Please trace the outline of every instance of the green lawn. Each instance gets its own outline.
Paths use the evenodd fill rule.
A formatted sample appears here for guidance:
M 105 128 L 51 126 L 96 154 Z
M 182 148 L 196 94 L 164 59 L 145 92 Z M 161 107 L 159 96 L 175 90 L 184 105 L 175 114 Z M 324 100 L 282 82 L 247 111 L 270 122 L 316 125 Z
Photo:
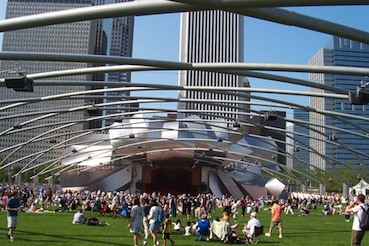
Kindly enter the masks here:
M 4 211 L 0 213 L 0 245 L 55 245 L 76 245 L 80 246 L 85 245 L 133 245 L 132 237 L 127 227 L 128 221 L 122 218 L 113 219 L 112 217 L 108 216 L 103 217 L 98 214 L 93 215 L 100 220 L 108 222 L 110 226 L 99 227 L 83 225 L 75 225 L 71 224 L 72 219 L 74 212 L 64 212 L 37 214 L 23 213 L 19 213 L 19 222 L 15 237 L 15 241 L 11 243 L 6 237 L 6 214 Z M 345 246 L 350 245 L 351 230 L 352 222 L 346 223 L 344 216 L 339 215 L 327 216 L 321 216 L 319 208 L 317 211 L 312 211 L 310 216 L 306 217 L 301 217 L 296 215 L 284 215 L 283 218 L 284 231 L 283 238 L 279 240 L 276 228 L 270 238 L 263 236 L 259 245 L 308 245 L 319 245 Z M 173 233 L 172 237 L 175 241 L 177 245 L 225 245 L 219 241 L 213 240 L 209 242 L 195 242 L 196 237 L 185 237 L 178 233 Z M 257 214 L 263 225 L 268 229 L 270 217 L 270 210 L 264 210 Z M 362 245 L 369 245 L 369 236 L 365 236 Z M 239 222 L 242 226 L 247 222 L 248 218 L 240 218 Z M 180 215 L 179 215 L 183 225 L 188 220 Z M 148 246 L 153 245 L 152 240 L 148 240 Z M 85 216 L 89 217 L 89 213 L 85 212 Z M 217 216 L 213 214 L 213 219 Z M 218 216 L 221 211 L 219 209 Z M 160 242 L 162 246 L 162 238 Z

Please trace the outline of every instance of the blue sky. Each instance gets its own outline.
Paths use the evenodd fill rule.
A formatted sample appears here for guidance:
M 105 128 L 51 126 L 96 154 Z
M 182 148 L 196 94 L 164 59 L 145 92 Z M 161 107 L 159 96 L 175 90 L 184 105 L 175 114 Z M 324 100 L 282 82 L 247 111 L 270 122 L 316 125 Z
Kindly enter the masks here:
M 6 3 L 8 1 L 4 0 L 0 0 L 0 20 L 5 19 Z M 1 37 L 0 35 L 0 50 L 2 46 L 2 33 L 0 33 Z
M 328 43 L 332 36 L 312 31 L 294 27 L 277 24 L 253 18 L 245 17 L 245 62 L 291 64 L 307 64 L 309 59 Z M 166 14 L 162 15 L 135 17 L 134 47 L 133 56 L 139 58 L 156 59 L 163 60 L 178 61 L 179 31 L 179 14 Z M 320 7 L 307 7 L 291 8 L 293 11 L 367 31 L 369 31 L 369 5 L 367 6 Z M 133 74 L 132 78 L 132 82 L 163 83 L 177 85 L 177 73 L 172 71 L 162 71 L 160 72 L 142 72 Z M 283 89 L 281 84 L 268 81 L 249 78 L 252 87 L 267 88 L 274 88 Z M 0 19 L 4 19 L 6 2 L 5 0 L 0 0 Z M 292 97 L 291 100 L 295 100 L 304 105 L 308 105 L 308 99 L 304 98 Z M 308 74 L 303 74 L 291 73 L 287 75 L 303 79 L 308 79 Z M 176 92 L 168 92 L 167 97 L 177 97 Z M 285 99 L 286 96 L 276 95 L 272 97 L 279 99 Z M 295 89 L 290 85 L 287 89 Z M 300 90 L 301 88 L 295 87 Z
M 309 30 L 277 24 L 249 17 L 245 17 L 245 62 L 262 63 L 297 64 L 307 64 L 310 58 L 327 45 L 332 36 Z M 140 17 L 135 19 L 134 56 L 136 57 L 178 61 L 179 14 L 167 14 L 165 15 L 150 17 Z M 346 6 L 344 7 L 316 7 L 292 8 L 293 11 L 356 28 L 369 31 L 369 6 Z M 133 79 L 139 82 L 162 81 L 173 85 L 177 84 L 177 73 L 173 72 L 149 72 L 150 76 L 145 76 L 148 74 L 134 74 Z M 290 85 L 286 86 L 279 83 L 250 78 L 251 87 L 266 88 L 273 88 L 293 90 L 308 90 L 308 89 Z M 303 105 L 309 105 L 308 97 L 303 97 L 280 95 L 272 95 L 273 98 L 285 100 L 288 96 L 292 100 Z M 308 73 L 290 73 L 285 75 L 308 80 Z M 175 93 L 167 93 L 172 97 L 176 97 Z

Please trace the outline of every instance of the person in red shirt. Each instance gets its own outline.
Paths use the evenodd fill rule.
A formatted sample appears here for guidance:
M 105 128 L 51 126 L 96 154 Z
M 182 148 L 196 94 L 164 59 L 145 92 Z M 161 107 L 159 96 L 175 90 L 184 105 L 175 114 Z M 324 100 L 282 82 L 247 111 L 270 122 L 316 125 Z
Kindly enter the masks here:
M 282 238 L 282 208 L 280 204 L 279 206 L 278 200 L 273 200 L 273 205 L 271 209 L 271 216 L 272 214 L 269 231 L 268 233 L 265 233 L 265 236 L 270 237 L 273 229 L 278 226 L 279 230 L 279 238 Z

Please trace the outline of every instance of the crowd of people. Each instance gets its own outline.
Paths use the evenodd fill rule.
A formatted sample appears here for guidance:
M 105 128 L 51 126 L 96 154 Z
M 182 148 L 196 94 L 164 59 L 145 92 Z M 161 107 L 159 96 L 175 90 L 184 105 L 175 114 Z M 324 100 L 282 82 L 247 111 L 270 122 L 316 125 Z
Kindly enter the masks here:
M 166 246 L 169 241 L 174 246 L 174 240 L 169 236 L 174 231 L 183 231 L 183 236 L 196 236 L 197 240 L 209 240 L 212 230 L 216 230 L 217 222 L 226 224 L 227 230 L 220 234 L 219 238 L 228 242 L 239 240 L 237 234 L 239 217 L 249 215 L 250 219 L 241 230 L 246 242 L 254 235 L 255 228 L 262 226 L 256 214 L 262 209 L 271 209 L 271 220 L 269 228 L 264 235 L 270 237 L 274 228 L 278 226 L 279 238 L 282 238 L 282 214 L 288 215 L 298 213 L 299 216 L 308 216 L 311 209 L 316 209 L 318 205 L 324 205 L 324 209 L 320 214 L 325 215 L 343 214 L 348 215 L 356 211 L 345 208 L 350 206 L 354 196 L 344 197 L 338 194 L 322 195 L 303 193 L 291 193 L 287 199 L 278 199 L 262 196 L 254 200 L 247 196 L 241 199 L 236 199 L 227 196 L 217 197 L 211 194 L 200 194 L 193 196 L 186 194 L 178 195 L 154 193 L 130 194 L 123 191 L 91 191 L 53 190 L 48 186 L 16 185 L 0 184 L 0 210 L 6 210 L 12 218 L 8 223 L 9 231 L 8 235 L 10 240 L 14 240 L 14 232 L 17 222 L 14 209 L 8 209 L 15 207 L 17 211 L 32 212 L 57 212 L 78 210 L 73 217 L 72 224 L 86 223 L 86 219 L 82 212 L 99 213 L 103 216 L 111 216 L 115 218 L 119 216 L 126 217 L 129 221 L 128 228 L 133 235 L 134 245 L 138 245 L 139 240 L 144 246 L 151 237 L 155 246 L 159 244 L 159 238 L 158 234 L 162 234 L 163 244 Z M 216 208 L 223 208 L 223 215 L 219 218 L 212 218 Z M 181 219 L 175 219 L 180 212 L 188 221 L 182 225 Z M 13 198 L 17 197 L 20 204 L 15 204 Z

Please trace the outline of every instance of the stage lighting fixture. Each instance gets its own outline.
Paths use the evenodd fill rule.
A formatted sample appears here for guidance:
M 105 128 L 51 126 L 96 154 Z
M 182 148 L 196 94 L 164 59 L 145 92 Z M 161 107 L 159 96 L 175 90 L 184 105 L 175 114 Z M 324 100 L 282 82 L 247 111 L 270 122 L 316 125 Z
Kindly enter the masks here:
M 269 112 L 265 112 L 265 119 L 266 121 L 270 121 L 277 120 L 277 113 L 274 111 L 267 111 Z
M 11 88 L 15 90 L 15 91 L 32 92 L 33 92 L 34 86 L 33 80 L 28 78 L 25 76 L 14 76 L 16 77 L 11 77 L 5 78 L 5 83 L 7 88 Z

